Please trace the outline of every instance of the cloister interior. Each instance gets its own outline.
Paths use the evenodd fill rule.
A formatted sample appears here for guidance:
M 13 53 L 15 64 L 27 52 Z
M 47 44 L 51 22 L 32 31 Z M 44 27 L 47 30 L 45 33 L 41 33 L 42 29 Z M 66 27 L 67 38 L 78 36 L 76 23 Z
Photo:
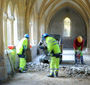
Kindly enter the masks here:
M 53 34 L 57 34 L 61 35 L 63 46 L 63 51 L 64 49 L 68 50 L 67 52 L 67 54 L 69 50 L 73 50 L 73 43 L 75 38 L 80 35 L 82 36 L 85 42 L 84 43 L 84 54 L 90 55 L 90 0 L 0 0 L 0 81 L 2 81 L 8 79 L 8 76 L 11 72 L 10 61 L 9 63 L 8 57 L 8 55 L 10 59 L 13 67 L 14 69 L 18 69 L 19 58 L 18 57 L 15 49 L 11 50 L 8 47 L 8 45 L 12 45 L 17 46 L 18 42 L 24 37 L 24 34 L 29 34 L 30 38 L 29 39 L 29 44 L 27 50 L 27 62 L 32 62 L 32 59 L 35 59 L 40 53 L 40 51 L 38 47 L 38 44 L 42 36 L 42 34 L 46 33 Z M 31 44 L 32 48 L 30 48 L 30 46 Z M 88 57 L 90 57 L 89 55 Z

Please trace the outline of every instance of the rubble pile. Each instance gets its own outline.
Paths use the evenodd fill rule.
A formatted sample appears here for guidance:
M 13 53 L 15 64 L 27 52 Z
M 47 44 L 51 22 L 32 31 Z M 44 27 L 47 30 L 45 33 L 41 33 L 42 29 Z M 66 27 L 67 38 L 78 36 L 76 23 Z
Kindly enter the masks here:
M 78 66 L 72 65 L 74 66 L 62 67 L 59 69 L 63 69 L 64 68 L 65 73 L 69 74 L 67 75 L 76 76 L 80 76 L 78 77 L 83 76 L 89 76 L 90 74 L 90 66 L 88 65 L 76 65 Z
M 29 71 L 49 71 L 49 64 L 37 63 L 27 63 L 28 72 Z
M 67 65 L 69 66 L 62 66 L 59 68 L 61 73 L 62 71 L 66 74 L 72 76 L 89 76 L 90 74 L 90 66 L 88 65 L 79 65 L 75 66 L 77 65 L 71 65 L 73 66 Z M 27 63 L 28 71 L 31 72 L 44 71 L 49 71 L 50 70 L 49 65 L 50 64 L 37 63 L 39 64 L 35 63 Z

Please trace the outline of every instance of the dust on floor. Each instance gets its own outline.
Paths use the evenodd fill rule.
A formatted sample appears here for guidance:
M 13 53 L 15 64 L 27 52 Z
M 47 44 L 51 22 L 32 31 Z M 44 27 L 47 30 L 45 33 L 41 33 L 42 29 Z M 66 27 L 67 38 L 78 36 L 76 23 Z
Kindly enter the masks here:
M 50 72 L 46 71 L 29 71 L 26 73 L 16 73 L 16 75 L 8 80 L 7 82 L 0 84 L 3 85 L 90 85 L 90 76 L 86 77 L 74 76 L 76 77 L 68 75 L 63 72 L 65 71 L 59 71 L 59 77 L 55 78 L 52 78 L 45 76 Z

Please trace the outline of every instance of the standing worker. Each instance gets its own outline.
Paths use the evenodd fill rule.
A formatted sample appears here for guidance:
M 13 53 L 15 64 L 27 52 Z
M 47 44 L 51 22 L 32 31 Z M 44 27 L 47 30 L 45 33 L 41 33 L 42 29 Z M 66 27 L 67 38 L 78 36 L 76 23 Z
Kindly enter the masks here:
M 43 33 L 43 38 L 46 42 L 47 46 L 47 49 L 50 54 L 51 58 L 50 65 L 50 74 L 46 75 L 49 77 L 58 77 L 59 64 L 60 58 L 60 54 L 61 52 L 58 42 L 56 41 L 57 40 L 52 37 L 50 37 L 50 35 L 46 33 L 44 35 Z
M 83 40 L 82 36 L 78 36 L 74 41 L 74 45 L 75 55 L 75 64 L 78 64 L 78 59 L 77 55 L 79 51 L 80 55 L 80 58 L 81 64 L 84 64 L 83 57 L 83 53 L 82 52 L 84 45 L 84 38 Z
M 24 38 L 22 38 L 16 47 L 16 52 L 19 57 L 20 61 L 19 59 L 20 63 L 19 61 L 19 72 L 24 73 L 22 72 L 27 72 L 25 71 L 26 69 L 26 61 L 25 52 L 27 48 L 28 44 L 29 35 L 27 33 L 26 35 L 25 33 Z

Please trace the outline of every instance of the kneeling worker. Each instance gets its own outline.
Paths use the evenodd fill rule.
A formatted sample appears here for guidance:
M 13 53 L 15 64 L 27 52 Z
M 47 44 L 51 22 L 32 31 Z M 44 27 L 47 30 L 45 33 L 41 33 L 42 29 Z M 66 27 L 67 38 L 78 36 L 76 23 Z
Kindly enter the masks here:
M 83 53 L 82 52 L 84 44 L 84 40 L 83 40 L 82 36 L 78 36 L 74 41 L 74 45 L 72 46 L 74 46 L 75 54 L 75 64 L 78 64 L 78 56 L 77 58 L 78 51 L 80 54 L 80 58 L 81 64 L 84 64 L 83 57 Z
M 25 33 L 24 38 L 22 38 L 16 47 L 16 52 L 19 57 L 19 62 L 20 60 L 19 65 L 19 72 L 22 72 L 20 73 L 25 72 L 26 67 L 26 63 L 25 52 L 27 48 L 28 44 L 29 35 L 27 33 L 26 35 Z
M 50 35 L 46 33 L 44 35 L 43 33 L 43 38 L 46 42 L 47 46 L 47 49 L 50 54 L 51 58 L 50 63 L 50 74 L 46 75 L 49 77 L 58 77 L 59 66 L 60 56 L 61 51 L 58 43 L 59 42 L 55 41 L 57 40 L 52 37 L 50 37 Z

